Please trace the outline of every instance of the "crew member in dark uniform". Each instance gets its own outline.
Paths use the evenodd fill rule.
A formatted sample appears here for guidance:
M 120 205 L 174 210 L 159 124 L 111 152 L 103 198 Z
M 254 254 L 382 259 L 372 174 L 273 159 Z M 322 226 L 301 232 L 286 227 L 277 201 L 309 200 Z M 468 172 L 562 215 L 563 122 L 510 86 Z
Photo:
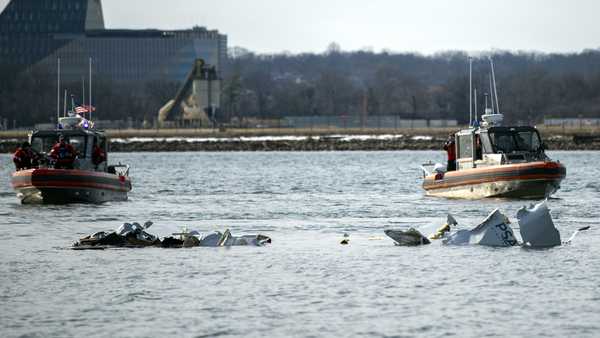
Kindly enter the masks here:
M 448 139 L 446 143 L 444 145 L 444 149 L 447 153 L 448 159 L 447 168 L 447 172 L 456 171 L 456 152 L 455 135 L 451 134 Z
M 475 157 L 477 157 L 473 160 L 482 160 L 483 158 L 483 152 L 481 140 L 481 136 L 478 134 L 476 135 L 475 136 Z
M 59 141 L 53 147 L 50 153 L 50 157 L 54 159 L 55 163 L 54 167 L 57 169 L 73 169 L 76 156 L 76 152 L 72 145 L 65 142 L 64 137 L 60 134 Z

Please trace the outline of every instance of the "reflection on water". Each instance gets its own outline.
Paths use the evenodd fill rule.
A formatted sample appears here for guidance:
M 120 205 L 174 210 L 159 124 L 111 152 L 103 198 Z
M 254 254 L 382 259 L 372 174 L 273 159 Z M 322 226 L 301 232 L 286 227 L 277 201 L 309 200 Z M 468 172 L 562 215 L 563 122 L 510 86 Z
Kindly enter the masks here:
M 464 228 L 475 225 L 497 206 L 515 221 L 516 210 L 528 202 L 500 200 L 458 201 L 424 197 L 421 189 L 419 164 L 432 160 L 443 161 L 443 152 L 331 152 L 327 153 L 217 153 L 113 154 L 112 161 L 131 163 L 134 189 L 128 202 L 100 205 L 42 206 L 21 206 L 17 201 L 7 179 L 12 168 L 9 155 L 0 155 L 0 332 L 7 337 L 30 336 L 128 336 L 132 337 L 237 335 L 272 336 L 443 336 L 478 337 L 484 335 L 509 336 L 522 331 L 528 336 L 595 336 L 600 328 L 600 294 L 597 287 L 600 271 L 597 259 L 600 252 L 599 215 L 600 152 L 561 152 L 549 154 L 567 165 L 568 177 L 559 193 L 548 204 L 564 239 L 581 226 L 592 225 L 592 230 L 579 236 L 573 245 L 546 250 L 498 249 L 478 247 L 443 247 L 439 244 L 418 248 L 399 248 L 383 235 L 383 229 L 415 227 L 433 228 L 442 224 L 450 211 Z M 78 252 L 65 249 L 83 234 L 118 227 L 121 222 L 154 220 L 152 232 L 164 237 L 186 226 L 205 232 L 228 227 L 236 234 L 264 233 L 273 238 L 273 245 L 265 248 L 166 250 L 157 249 Z M 350 245 L 343 247 L 338 244 L 344 233 L 350 234 Z

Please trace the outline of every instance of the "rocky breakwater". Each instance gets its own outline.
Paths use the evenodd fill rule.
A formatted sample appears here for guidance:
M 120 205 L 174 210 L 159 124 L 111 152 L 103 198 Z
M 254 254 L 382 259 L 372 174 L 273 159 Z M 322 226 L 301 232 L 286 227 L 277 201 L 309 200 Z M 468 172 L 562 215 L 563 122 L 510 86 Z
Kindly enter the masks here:
M 111 150 L 119 152 L 146 152 L 193 151 L 212 151 L 216 152 L 231 151 L 347 151 L 398 150 L 439 150 L 445 140 L 430 136 L 380 135 L 373 135 L 335 136 L 304 136 L 252 137 L 229 138 L 225 139 L 211 138 L 200 139 L 194 138 L 150 138 L 114 139 L 111 143 Z

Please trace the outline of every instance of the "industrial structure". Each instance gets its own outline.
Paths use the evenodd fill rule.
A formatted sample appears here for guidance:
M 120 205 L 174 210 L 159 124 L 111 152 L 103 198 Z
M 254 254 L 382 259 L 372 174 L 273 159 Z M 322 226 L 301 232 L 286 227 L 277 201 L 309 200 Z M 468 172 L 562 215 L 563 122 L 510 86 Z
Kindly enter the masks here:
M 65 82 L 81 80 L 82 74 L 86 74 L 90 57 L 93 61 L 94 73 L 112 82 L 142 84 L 155 80 L 182 82 L 188 73 L 190 63 L 200 58 L 219 69 L 224 65 L 227 51 L 227 36 L 199 26 L 188 30 L 131 30 L 105 29 L 101 0 L 11 0 L 0 16 L 0 62 L 1 66 L 14 67 L 23 71 L 40 70 L 55 76 L 57 59 L 61 58 L 62 76 Z
M 183 84 L 176 95 L 174 99 L 170 100 L 159 112 L 158 121 L 164 126 L 168 126 L 168 121 L 176 121 L 190 127 L 205 127 L 210 126 L 215 127 L 218 113 L 220 108 L 221 86 L 221 79 L 215 66 L 208 65 L 201 59 L 197 59 Z

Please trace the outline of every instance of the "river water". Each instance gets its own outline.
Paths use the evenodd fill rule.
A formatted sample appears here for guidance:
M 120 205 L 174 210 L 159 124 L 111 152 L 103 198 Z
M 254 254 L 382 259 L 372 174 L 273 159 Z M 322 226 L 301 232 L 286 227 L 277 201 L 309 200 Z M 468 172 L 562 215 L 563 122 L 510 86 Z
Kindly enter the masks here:
M 516 211 L 529 202 L 500 200 L 460 201 L 424 197 L 420 185 L 419 164 L 431 160 L 443 161 L 443 152 L 351 152 L 299 153 L 152 153 L 113 154 L 111 160 L 132 164 L 133 189 L 128 202 L 101 205 L 20 206 L 8 182 L 12 166 L 9 156 L 0 154 L 0 337 L 150 337 L 269 336 L 470 337 L 493 336 L 598 337 L 600 333 L 600 152 L 556 152 L 549 154 L 567 165 L 568 176 L 559 192 L 548 204 L 564 240 L 580 227 L 593 226 L 570 245 L 546 250 L 527 250 L 519 248 L 445 247 L 438 243 L 420 248 L 395 247 L 382 230 L 414 226 L 429 230 L 442 225 L 450 211 L 464 229 L 475 225 L 498 207 L 516 223 Z M 115 250 L 81 252 L 66 249 L 82 235 L 118 227 L 123 221 L 155 221 L 150 232 L 164 237 L 186 226 L 205 232 L 229 228 L 234 235 L 262 233 L 273 238 L 273 244 L 267 247 Z M 350 234 L 350 246 L 339 245 L 344 233 Z

